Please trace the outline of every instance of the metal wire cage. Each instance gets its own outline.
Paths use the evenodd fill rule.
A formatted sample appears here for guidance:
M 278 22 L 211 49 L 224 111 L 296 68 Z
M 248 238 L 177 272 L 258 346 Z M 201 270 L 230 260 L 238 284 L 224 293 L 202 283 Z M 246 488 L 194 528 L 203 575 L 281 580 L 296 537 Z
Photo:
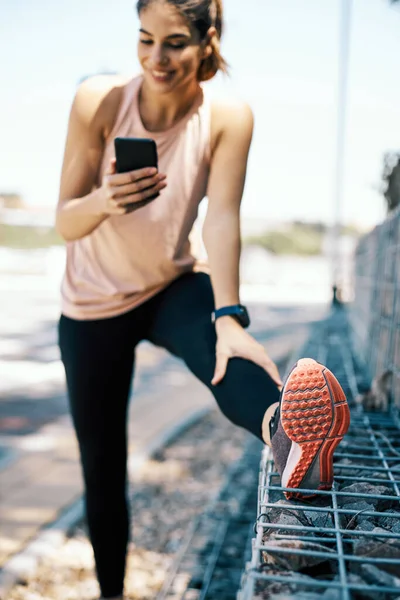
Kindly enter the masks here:
M 280 487 L 270 451 L 267 447 L 262 454 L 256 534 L 252 541 L 252 558 L 243 577 L 239 600 L 277 598 L 326 598 L 338 600 L 400 598 L 400 421 L 397 408 L 393 405 L 389 413 L 366 414 L 356 400 L 361 390 L 366 388 L 368 373 L 354 351 L 347 310 L 339 308 L 324 322 L 316 326 L 301 354 L 312 357 L 325 364 L 334 371 L 346 394 L 352 411 L 351 428 L 335 454 L 335 475 L 333 489 L 329 491 L 318 491 L 315 501 L 284 501 L 283 492 L 291 489 Z
M 391 389 L 391 398 L 400 410 L 400 206 L 379 226 L 362 238 L 356 250 L 354 270 L 354 300 L 350 306 L 349 312 L 355 346 L 358 355 L 363 356 L 371 378 L 386 371 L 392 372 Z

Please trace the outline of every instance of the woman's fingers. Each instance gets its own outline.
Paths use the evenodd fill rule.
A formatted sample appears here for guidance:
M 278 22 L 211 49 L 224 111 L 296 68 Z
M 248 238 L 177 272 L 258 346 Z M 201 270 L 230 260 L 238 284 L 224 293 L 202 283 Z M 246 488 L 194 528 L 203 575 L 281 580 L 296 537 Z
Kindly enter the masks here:
M 269 359 L 264 363 L 264 367 L 267 372 L 272 378 L 277 385 L 280 389 L 283 385 L 282 379 L 281 378 L 277 367 L 274 362 L 270 359 Z
M 148 167 L 124 173 L 116 173 L 116 161 L 114 158 L 110 160 L 109 165 L 103 179 L 102 185 L 104 192 L 104 212 L 116 215 L 122 215 L 130 212 L 145 205 L 155 198 L 162 189 L 166 187 L 166 175 L 160 174 L 156 167 Z
M 116 206 L 121 207 L 131 204 L 139 203 L 148 198 L 152 196 L 166 187 L 166 182 L 162 181 L 157 184 L 132 194 L 127 195 L 121 198 L 113 200 Z
M 108 166 L 105 172 L 105 175 L 113 175 L 117 172 L 116 169 L 116 159 L 114 158 L 113 157 L 110 161 Z
M 138 180 L 133 183 L 131 183 L 119 186 L 112 186 L 110 190 L 112 199 L 116 199 L 137 193 L 147 188 L 153 187 L 162 181 L 165 181 L 166 175 L 157 174 L 152 177 L 146 177 Z
M 282 386 L 283 384 L 277 367 L 267 354 L 262 346 L 260 348 L 256 346 L 250 346 L 248 354 L 248 358 L 253 362 L 257 364 L 265 370 L 271 377 L 278 386 Z
M 216 362 L 214 374 L 213 378 L 211 382 L 212 385 L 216 385 L 221 382 L 225 375 L 228 363 L 229 357 L 228 355 L 220 353 L 216 353 Z
M 108 182 L 111 187 L 126 185 L 137 182 L 141 179 L 155 176 L 158 172 L 155 167 L 148 167 L 136 170 L 123 173 L 108 173 Z

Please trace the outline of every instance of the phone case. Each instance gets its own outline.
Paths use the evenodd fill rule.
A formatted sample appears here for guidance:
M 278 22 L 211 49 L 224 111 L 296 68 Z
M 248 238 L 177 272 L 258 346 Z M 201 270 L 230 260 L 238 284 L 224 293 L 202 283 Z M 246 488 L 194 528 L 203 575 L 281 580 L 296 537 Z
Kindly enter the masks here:
M 143 138 L 117 137 L 114 140 L 117 172 L 122 173 L 136 170 L 148 167 L 156 167 L 158 170 L 158 160 L 156 143 L 153 139 Z M 133 210 L 144 206 L 159 196 L 159 191 L 149 198 L 133 204 L 131 208 Z
M 116 137 L 114 141 L 116 160 L 116 167 L 118 172 L 121 173 L 140 169 L 148 167 L 154 167 L 158 168 L 157 148 L 154 140 L 145 138 Z

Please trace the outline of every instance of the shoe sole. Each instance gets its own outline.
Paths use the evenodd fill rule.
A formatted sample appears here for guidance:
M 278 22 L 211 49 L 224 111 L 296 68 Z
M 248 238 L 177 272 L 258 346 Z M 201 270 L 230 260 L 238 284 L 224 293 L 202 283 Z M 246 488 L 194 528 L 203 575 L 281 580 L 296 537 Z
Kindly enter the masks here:
M 333 455 L 336 448 L 348 430 L 350 423 L 350 412 L 345 395 L 338 381 L 328 368 L 312 359 L 300 359 L 289 375 L 282 392 L 281 413 L 282 426 L 292 445 L 282 477 L 282 487 L 299 488 L 306 477 L 311 474 L 310 469 L 318 469 L 317 458 L 319 458 L 319 481 L 318 490 L 331 490 L 333 482 Z M 285 496 L 289 499 L 310 498 L 314 495 L 286 491 Z M 314 489 L 314 485 L 303 485 L 304 488 L 310 487 Z

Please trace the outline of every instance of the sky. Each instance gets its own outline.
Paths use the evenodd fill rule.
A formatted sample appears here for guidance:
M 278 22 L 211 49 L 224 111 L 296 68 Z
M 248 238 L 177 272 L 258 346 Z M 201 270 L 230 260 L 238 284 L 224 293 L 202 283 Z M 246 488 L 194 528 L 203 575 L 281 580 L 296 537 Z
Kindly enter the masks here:
M 255 128 L 242 207 L 243 216 L 278 221 L 296 219 L 331 222 L 335 213 L 335 156 L 337 125 L 338 66 L 341 9 L 343 0 L 225 0 L 225 31 L 221 50 L 231 66 L 230 78 L 219 76 L 208 85 L 215 96 L 235 96 L 248 102 L 254 110 Z M 65 2 L 50 0 L 0 0 L 0 133 L 0 192 L 19 192 L 28 205 L 55 207 L 69 111 L 78 81 L 84 76 L 106 70 L 135 75 L 139 69 L 136 54 L 138 23 L 133 0 L 69 0 Z M 370 228 L 385 217 L 384 202 L 379 187 L 384 152 L 400 149 L 400 10 L 390 5 L 389 0 L 353 0 L 350 46 L 349 81 L 345 138 L 345 173 L 341 217 L 344 222 Z

